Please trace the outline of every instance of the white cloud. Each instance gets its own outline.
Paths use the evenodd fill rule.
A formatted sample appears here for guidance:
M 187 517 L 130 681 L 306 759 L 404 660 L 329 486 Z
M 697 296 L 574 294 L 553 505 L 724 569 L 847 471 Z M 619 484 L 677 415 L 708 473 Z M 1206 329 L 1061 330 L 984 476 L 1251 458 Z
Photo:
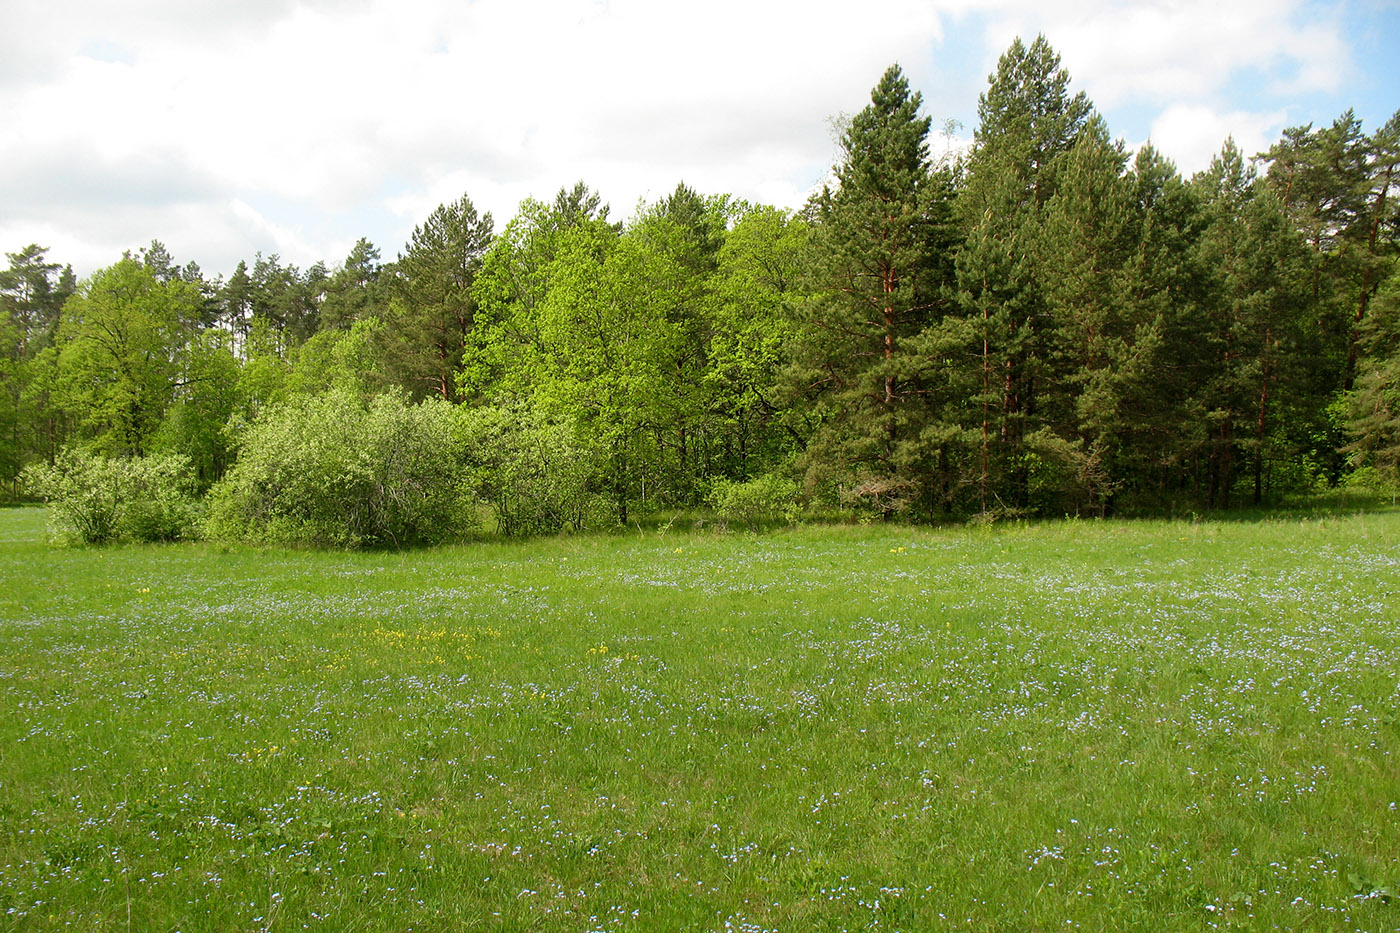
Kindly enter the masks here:
M 699 189 L 796 207 L 836 156 L 827 117 L 860 109 L 885 66 L 898 60 L 941 117 L 951 77 L 935 69 L 954 49 L 939 46 L 945 28 L 972 31 L 980 83 L 1013 36 L 1045 32 L 1076 80 L 1102 106 L 1151 106 L 1154 142 L 1187 169 L 1232 132 L 1248 152 L 1255 136 L 1282 124 L 1276 106 L 1258 114 L 1226 92 L 1244 76 L 1265 76 L 1280 94 L 1333 86 L 1346 76 L 1347 49 L 1339 26 L 1291 0 L 1112 2 L 1108 0 L 869 0 L 857 10 L 845 0 L 717 0 L 704 4 L 639 0 L 270 0 L 104 3 L 94 0 L 53 0 L 9 10 L 0 46 L 0 194 L 6 250 L 37 240 L 87 270 L 159 236 L 181 262 L 195 258 L 211 272 L 228 272 L 239 258 L 275 251 L 303 266 L 318 258 L 334 262 L 363 234 L 391 257 L 435 205 L 467 194 L 503 226 L 526 195 L 544 198 L 582 178 L 625 218 L 640 197 L 659 198 L 682 180 Z
M 1325 11 L 1318 13 L 1298 0 L 1144 0 L 1137 2 L 1091 0 L 1045 3 L 1040 0 L 997 0 L 981 5 L 988 13 L 987 35 L 993 58 L 1018 35 L 1027 39 L 1044 31 L 1075 79 L 1101 107 L 1110 107 L 1132 100 L 1166 103 L 1217 96 L 1252 71 L 1254 80 L 1279 93 L 1336 90 L 1349 74 L 1349 55 L 1339 16 Z
M 883 68 L 901 58 L 915 74 L 940 32 L 936 8 L 920 0 L 871 0 L 856 17 L 843 1 L 793 3 L 720 0 L 700 6 L 619 0 L 609 3 L 407 0 L 369 0 L 352 6 L 271 0 L 236 6 L 210 2 L 182 6 L 174 16 L 154 0 L 118 8 L 62 0 L 40 19 L 26 4 L 31 39 L 21 75 L 0 74 L 0 104 L 11 118 L 0 130 L 0 160 L 24 167 L 22 185 L 51 195 L 28 206 L 29 229 L 41 230 L 52 212 L 72 209 L 78 238 L 95 238 L 99 222 L 78 217 L 99 186 L 108 204 L 165 204 L 174 223 L 178 206 L 201 202 L 211 225 L 236 223 L 229 200 L 255 205 L 281 232 L 274 247 L 288 253 L 331 245 L 307 242 L 311 215 L 348 215 L 376 203 L 387 227 L 402 236 L 436 204 L 466 193 L 504 224 L 524 195 L 544 197 L 582 177 L 626 216 L 638 197 L 662 195 L 683 179 L 699 188 L 794 203 L 821 174 L 831 151 L 824 118 L 835 109 L 859 107 Z M 400 247 L 381 231 L 346 231 L 337 241 L 371 234 L 388 255 Z M 178 259 L 212 236 L 177 243 L 173 231 L 163 235 Z M 221 254 L 199 260 L 224 272 L 236 257 Z M 151 190 L 153 177 L 171 181 L 169 190 Z M 4 53 L 20 49 L 12 38 L 0 41 Z M 237 228 L 222 241 L 241 243 Z
M 1204 105 L 1171 105 L 1152 123 L 1151 140 L 1155 148 L 1171 157 L 1185 178 L 1209 167 L 1212 158 L 1220 152 L 1226 139 L 1232 137 L 1246 160 L 1267 149 L 1277 140 L 1287 116 L 1282 112 L 1260 114 L 1241 112 L 1220 112 Z

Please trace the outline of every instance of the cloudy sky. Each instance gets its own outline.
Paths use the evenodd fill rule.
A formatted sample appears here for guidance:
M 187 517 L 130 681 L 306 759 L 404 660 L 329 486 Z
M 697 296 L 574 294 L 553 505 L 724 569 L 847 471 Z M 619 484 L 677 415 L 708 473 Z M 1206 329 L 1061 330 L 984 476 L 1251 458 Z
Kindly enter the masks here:
M 8 5 L 0 50 L 0 250 L 11 253 L 35 241 L 83 275 L 159 238 L 181 264 L 194 259 L 213 277 L 260 251 L 299 265 L 340 263 L 358 237 L 369 237 L 389 261 L 434 206 L 467 194 L 502 227 L 525 196 L 546 197 L 581 178 L 603 195 L 618 220 L 684 181 L 699 190 L 794 208 L 823 179 L 835 156 L 831 118 L 860 110 L 885 67 L 900 62 L 936 124 L 960 120 L 964 138 L 975 128 L 977 96 L 1011 39 L 1045 33 L 1073 77 L 1130 147 L 1149 138 L 1188 174 L 1204 167 L 1228 134 L 1249 154 L 1267 148 L 1285 126 L 1329 122 L 1349 106 L 1374 130 L 1400 105 L 1400 0 L 1153 0 L 704 0 L 57 0 Z

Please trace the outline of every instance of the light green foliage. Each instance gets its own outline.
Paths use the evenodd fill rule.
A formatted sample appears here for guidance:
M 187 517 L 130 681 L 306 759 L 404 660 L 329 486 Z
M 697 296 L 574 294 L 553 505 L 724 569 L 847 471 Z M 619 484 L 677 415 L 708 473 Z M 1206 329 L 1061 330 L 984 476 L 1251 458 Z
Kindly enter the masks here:
M 0 897 L 6 930 L 131 930 L 578 931 L 1056 931 L 1393 931 L 1400 870 L 1396 671 L 1400 670 L 1400 512 L 1291 514 L 1250 522 L 1076 521 L 984 528 L 806 527 L 765 535 L 604 535 L 352 554 L 225 546 L 52 551 L 41 544 L 42 509 L 0 509 L 0 826 Z
M 765 520 L 780 519 L 794 523 L 800 513 L 800 486 L 791 478 L 774 473 L 768 473 L 745 482 L 736 482 L 720 479 L 713 484 L 707 499 L 721 520 L 756 527 Z
M 389 339 L 388 328 L 382 319 L 370 317 L 357 320 L 346 330 L 325 330 L 318 333 L 293 352 L 283 391 L 289 394 L 315 394 L 336 388 L 367 397 L 386 391 L 391 386 L 390 378 L 384 371 L 383 347 Z
M 62 403 L 93 447 L 109 454 L 148 454 L 157 431 L 173 398 L 184 351 L 183 322 L 197 316 L 203 299 L 197 286 L 179 279 L 164 282 L 138 260 L 130 256 L 94 274 L 65 305 L 58 335 Z
M 176 393 L 153 442 L 154 448 L 160 452 L 175 453 L 188 458 L 193 465 L 199 488 L 206 489 L 228 469 L 234 458 L 227 426 L 239 408 L 240 365 L 230 349 L 228 334 L 215 330 L 207 330 L 194 337 L 186 347 L 183 357 L 183 370 Z
M 704 378 L 710 403 L 725 435 L 726 451 L 718 466 L 729 475 L 746 476 L 786 459 L 798 441 L 811 433 L 803 412 L 787 408 L 778 383 L 797 329 L 786 307 L 799 295 L 804 250 L 810 228 L 805 221 L 774 208 L 761 206 L 744 209 L 719 248 L 714 285 L 714 306 Z
M 591 482 L 598 472 L 597 452 L 581 444 L 571 423 L 547 421 L 538 414 L 521 409 L 483 407 L 463 410 L 459 413 L 459 434 L 464 452 L 475 473 L 473 483 L 480 497 L 492 507 L 498 533 L 512 537 L 584 530 L 605 521 L 607 501 L 592 490 Z
M 687 264 L 680 227 L 653 210 L 623 235 L 600 217 L 527 205 L 524 221 L 509 228 L 483 273 L 483 306 L 490 319 L 469 372 L 476 391 L 509 406 L 527 405 L 552 423 L 567 424 L 582 445 L 595 452 L 596 484 L 609 492 L 619 520 L 625 522 L 630 503 L 645 496 L 649 476 L 656 491 L 659 460 L 658 432 L 672 430 L 692 409 L 697 380 L 687 361 L 696 294 L 695 273 Z
M 541 368 L 533 399 L 550 418 L 570 420 L 589 446 L 606 452 L 600 481 L 608 488 L 620 522 L 626 523 L 629 505 L 643 494 L 644 478 L 659 460 L 654 438 L 644 428 L 663 422 L 668 354 L 678 336 L 665 315 L 681 272 L 666 255 L 638 237 L 618 237 L 599 225 L 581 225 L 567 230 L 552 266 L 552 288 L 540 306 L 538 320 Z
M 722 198 L 705 198 L 683 185 L 655 204 L 644 205 L 625 231 L 608 222 L 596 196 L 581 185 L 560 193 L 552 205 L 528 201 L 489 252 L 476 286 L 479 314 L 461 380 L 464 392 L 489 403 L 540 410 L 551 423 L 565 425 L 590 452 L 594 487 L 606 491 L 621 522 L 632 504 L 697 503 L 706 477 L 746 474 L 784 456 L 793 442 L 777 411 L 772 382 L 789 329 L 782 316 L 783 303 L 794 288 L 804 226 L 771 209 L 751 209 Z
M 369 402 L 343 389 L 321 395 L 297 398 L 266 412 L 243 433 L 237 463 L 210 493 L 209 534 L 217 538 L 323 546 L 403 546 L 448 540 L 472 530 L 474 494 L 468 484 L 451 406 L 438 399 L 410 405 L 400 394 L 383 394 Z
M 11 320 L 0 316 L 0 483 L 8 484 L 14 481 L 22 465 L 24 425 L 21 416 L 21 401 L 24 385 L 24 363 L 19 357 L 20 338 L 18 329 Z
M 291 365 L 280 348 L 281 341 L 265 318 L 257 318 L 252 323 L 242 349 L 242 363 L 238 384 L 238 400 L 241 408 L 237 416 L 236 421 L 251 421 L 264 410 L 284 400 L 291 371 Z
M 194 490 L 194 477 L 188 459 L 175 455 L 111 458 L 74 449 L 62 451 L 53 464 L 32 464 L 24 470 L 23 481 L 28 491 L 48 501 L 53 529 L 58 540 L 97 545 L 117 541 L 172 541 L 190 537 L 195 531 L 198 513 Z

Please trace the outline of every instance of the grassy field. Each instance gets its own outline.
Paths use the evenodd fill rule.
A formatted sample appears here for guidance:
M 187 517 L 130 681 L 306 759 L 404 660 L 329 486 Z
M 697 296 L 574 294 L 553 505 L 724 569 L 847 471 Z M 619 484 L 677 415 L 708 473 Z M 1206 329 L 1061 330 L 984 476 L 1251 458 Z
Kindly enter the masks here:
M 190 545 L 59 550 L 45 546 L 39 510 L 1 510 L 0 528 L 0 928 L 18 930 L 995 930 L 1400 929 L 1400 728 L 1400 513 L 1228 522 L 1067 522 L 991 529 L 809 528 L 771 534 L 656 533 L 350 555 Z

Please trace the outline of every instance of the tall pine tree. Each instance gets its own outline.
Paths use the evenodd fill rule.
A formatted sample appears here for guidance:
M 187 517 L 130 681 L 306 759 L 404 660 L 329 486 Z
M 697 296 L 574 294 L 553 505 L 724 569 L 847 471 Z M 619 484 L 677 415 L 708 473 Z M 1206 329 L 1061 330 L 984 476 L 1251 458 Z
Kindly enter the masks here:
M 1044 245 L 1044 210 L 1059 188 L 1067 157 L 1092 117 L 1092 107 L 1083 93 L 1069 95 L 1069 76 L 1042 35 L 1028 47 L 1017 38 L 1001 58 L 987 90 L 979 99 L 979 124 L 958 211 L 967 235 L 957 260 L 957 281 L 964 312 L 979 326 L 980 436 L 979 500 L 984 510 L 996 504 L 1021 507 L 1032 506 L 1034 456 L 1027 450 L 1027 439 L 1042 426 L 1041 405 L 1047 374 L 1049 308 L 1039 261 Z M 997 489 L 1005 490 L 1011 501 L 1000 500 Z
M 811 207 L 810 298 L 801 307 L 802 337 L 795 375 L 816 394 L 825 421 L 809 449 L 809 479 L 829 473 L 888 516 L 910 504 L 919 493 L 924 451 L 922 441 L 928 359 L 910 344 L 938 315 L 946 291 L 949 185 L 932 174 L 926 143 L 930 120 L 920 115 L 921 95 L 912 91 L 900 69 L 893 65 L 874 88 L 870 105 L 855 116 L 841 139 L 844 161 L 836 170 L 836 188 L 824 190 Z

